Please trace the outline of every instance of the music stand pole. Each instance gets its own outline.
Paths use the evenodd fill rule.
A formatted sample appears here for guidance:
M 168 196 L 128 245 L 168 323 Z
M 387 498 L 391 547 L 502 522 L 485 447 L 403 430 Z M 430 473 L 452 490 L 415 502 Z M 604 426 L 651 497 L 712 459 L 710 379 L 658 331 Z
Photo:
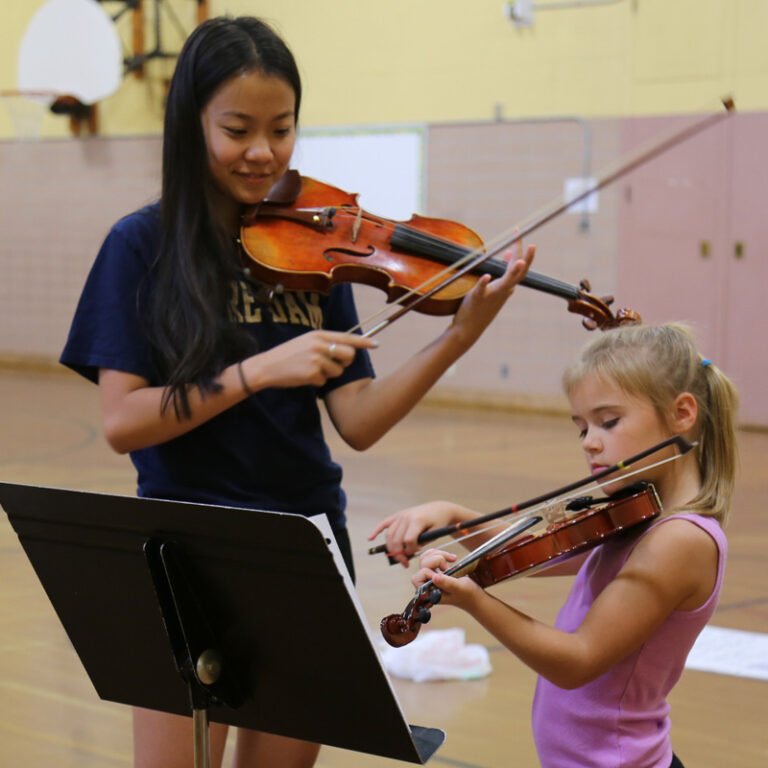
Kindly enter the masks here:
M 194 768 L 210 768 L 209 707 L 215 702 L 236 708 L 243 702 L 232 675 L 223 675 L 225 665 L 218 642 L 186 572 L 182 549 L 173 541 L 151 538 L 145 542 L 143 549 L 154 587 L 158 605 L 179 674 L 188 687 L 193 723 Z

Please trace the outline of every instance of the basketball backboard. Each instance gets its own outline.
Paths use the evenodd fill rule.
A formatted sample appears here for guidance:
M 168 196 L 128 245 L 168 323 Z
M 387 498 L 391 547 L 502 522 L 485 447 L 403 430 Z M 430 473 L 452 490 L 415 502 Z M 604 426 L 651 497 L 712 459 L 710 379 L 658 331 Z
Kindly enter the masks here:
M 118 88 L 122 79 L 122 56 L 120 40 L 114 24 L 96 0 L 47 0 L 33 17 L 22 38 L 18 55 L 18 87 L 20 91 L 50 92 L 74 97 L 86 105 L 91 105 L 113 94 Z
M 17 88 L 0 90 L 1 101 L 10 118 L 16 137 L 20 139 L 39 139 L 43 117 L 46 112 L 69 116 L 71 132 L 80 135 L 85 125 L 89 134 L 98 133 L 97 102 L 115 93 L 121 83 L 123 66 L 121 44 L 115 25 L 96 0 L 47 0 L 36 12 L 23 33 L 18 50 Z

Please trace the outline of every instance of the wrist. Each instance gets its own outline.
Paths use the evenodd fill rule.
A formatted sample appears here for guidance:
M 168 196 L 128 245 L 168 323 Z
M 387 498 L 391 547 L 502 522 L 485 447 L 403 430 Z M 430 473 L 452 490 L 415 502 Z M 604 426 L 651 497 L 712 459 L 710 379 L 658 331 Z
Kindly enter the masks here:
M 446 348 L 455 360 L 467 352 L 473 345 L 478 337 L 470 332 L 462 323 L 456 322 L 456 317 L 444 332 L 443 337 L 444 344 Z
M 238 376 L 241 386 L 246 398 L 251 396 L 256 393 L 251 387 L 248 382 L 246 375 L 243 369 L 243 361 L 238 361 L 236 365 Z
M 480 616 L 482 612 L 483 602 L 491 598 L 483 588 L 468 576 L 468 580 L 472 583 L 473 587 L 466 596 L 462 609 L 476 620 L 480 622 Z
M 479 516 L 478 512 L 452 502 L 445 502 L 448 506 L 448 512 L 449 518 L 446 524 L 464 523 L 473 520 Z

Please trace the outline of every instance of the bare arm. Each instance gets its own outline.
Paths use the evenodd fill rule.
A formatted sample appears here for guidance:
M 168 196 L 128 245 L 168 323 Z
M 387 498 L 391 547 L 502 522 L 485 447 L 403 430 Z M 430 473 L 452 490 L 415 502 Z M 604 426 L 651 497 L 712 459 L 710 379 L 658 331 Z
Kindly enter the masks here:
M 580 627 L 572 633 L 561 631 L 536 620 L 488 594 L 466 576 L 456 580 L 434 570 L 447 568 L 453 558 L 433 549 L 421 558 L 425 567 L 412 579 L 417 585 L 431 578 L 443 592 L 443 602 L 463 608 L 534 671 L 562 688 L 577 688 L 596 678 L 628 656 L 650 637 L 672 611 L 691 610 L 705 603 L 714 585 L 717 572 L 717 547 L 707 533 L 685 521 L 672 521 L 657 528 L 641 540 L 618 575 L 593 603 Z
M 353 382 L 333 390 L 326 399 L 330 416 L 338 432 L 346 442 L 356 449 L 363 450 L 374 444 L 412 409 L 450 366 L 473 345 L 497 314 L 527 271 L 535 254 L 535 247 L 529 246 L 524 257 L 510 262 L 504 276 L 492 281 L 487 275 L 480 279 L 475 287 L 465 298 L 450 327 L 434 341 L 388 376 L 376 380 L 366 379 Z
M 528 254 L 509 268 L 506 274 L 489 285 L 483 278 L 464 301 L 450 329 L 396 373 L 377 382 L 367 378 L 352 382 L 330 392 L 327 401 L 330 415 L 343 438 L 356 448 L 367 448 L 405 415 L 458 356 L 469 347 L 491 321 L 526 272 L 534 252 L 530 247 Z M 172 408 L 161 411 L 163 387 L 150 387 L 147 379 L 125 372 L 101 369 L 99 379 L 105 436 L 114 450 L 123 453 L 159 444 L 186 433 L 247 397 L 236 363 L 228 367 L 219 376 L 221 391 L 202 395 L 196 386 L 188 387 L 191 416 L 178 418 Z M 242 361 L 241 368 L 249 391 L 254 392 L 271 387 L 322 386 L 329 379 L 340 375 L 354 358 L 356 350 L 376 347 L 378 342 L 354 334 L 320 330 L 307 333 Z
M 99 377 L 104 432 L 108 442 L 120 454 L 165 442 L 186 433 L 245 399 L 248 395 L 243 386 L 238 365 L 234 364 L 223 370 L 218 379 L 221 388 L 220 392 L 202 395 L 197 386 L 189 386 L 187 391 L 191 413 L 190 417 L 178 417 L 172 406 L 161 412 L 164 387 L 149 386 L 149 381 L 139 376 L 115 370 L 101 369 Z M 326 331 L 314 331 L 300 336 L 276 347 L 242 361 L 242 370 L 249 390 L 253 392 L 270 387 L 322 386 L 329 378 L 340 375 L 353 358 L 356 348 L 372 348 L 376 343 L 357 335 Z M 330 350 L 332 345 L 343 351 Z

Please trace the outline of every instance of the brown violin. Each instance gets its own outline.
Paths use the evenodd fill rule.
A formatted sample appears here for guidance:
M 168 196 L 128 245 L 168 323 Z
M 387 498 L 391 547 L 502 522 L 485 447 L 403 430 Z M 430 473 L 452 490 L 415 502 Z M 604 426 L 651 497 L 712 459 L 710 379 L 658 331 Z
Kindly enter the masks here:
M 594 485 L 616 473 L 627 470 L 644 459 L 669 448 L 677 451 L 676 458 L 685 454 L 696 445 L 679 435 L 674 435 L 634 455 L 594 473 L 566 485 L 517 503 L 511 506 L 464 521 L 423 531 L 417 538 L 417 543 L 421 545 L 448 536 L 452 536 L 460 532 L 471 530 L 503 518 L 518 519 L 525 510 L 541 510 L 546 502 L 556 499 L 586 486 Z M 396 562 L 393 558 L 397 553 L 389 553 L 384 543 L 369 548 L 368 555 L 383 553 L 388 555 L 392 564 Z
M 357 196 L 289 170 L 262 202 L 245 212 L 240 240 L 247 259 L 246 270 L 264 283 L 280 289 L 328 292 L 335 282 L 359 282 L 383 289 L 391 302 L 402 305 L 388 319 L 365 334 L 372 335 L 411 310 L 437 315 L 452 314 L 482 274 L 501 275 L 506 265 L 492 258 L 590 195 L 735 111 L 732 98 L 722 100 L 726 112 L 710 116 L 677 132 L 598 179 L 596 183 L 572 199 L 558 201 L 531 222 L 485 248 L 476 233 L 459 223 L 413 215 L 407 222 L 396 222 L 366 213 L 357 203 Z M 577 287 L 530 271 L 520 284 L 567 299 L 569 310 L 583 315 L 586 328 L 608 328 L 625 323 L 639 322 L 639 316 L 631 310 L 610 311 L 611 297 L 595 298 L 586 280 Z
M 290 170 L 262 202 L 245 213 L 240 238 L 243 249 L 248 258 L 245 269 L 260 282 L 290 290 L 309 290 L 327 294 L 335 283 L 350 282 L 364 284 L 384 290 L 390 303 L 412 298 L 412 308 L 429 315 L 454 314 L 464 296 L 472 289 L 482 274 L 501 276 L 508 265 L 484 252 L 482 239 L 473 231 L 458 222 L 415 215 L 405 222 L 393 221 L 365 212 L 357 203 L 357 196 Z M 521 285 L 566 299 L 569 311 L 582 315 L 587 329 L 606 328 L 640 321 L 639 314 L 623 308 L 615 314 L 608 308 L 614 299 L 610 296 L 599 298 L 591 295 L 589 282 L 584 279 L 578 287 L 529 270 Z M 477 262 L 470 271 L 457 275 L 452 269 L 464 266 L 470 259 Z
M 657 517 L 663 511 L 655 488 L 649 483 L 639 483 L 626 489 L 618 496 L 596 503 L 590 499 L 578 500 L 576 514 L 550 524 L 539 534 L 520 535 L 541 521 L 537 514 L 518 522 L 499 537 L 494 538 L 444 572 L 453 576 L 467 575 L 484 588 L 508 579 L 529 574 L 586 551 L 602 543 L 607 539 Z M 416 637 L 422 625 L 431 619 L 430 608 L 439 602 L 442 593 L 429 581 L 421 586 L 402 614 L 393 614 L 382 619 L 380 627 L 384 639 L 395 648 L 409 643 Z M 511 543 L 503 544 L 511 538 Z

